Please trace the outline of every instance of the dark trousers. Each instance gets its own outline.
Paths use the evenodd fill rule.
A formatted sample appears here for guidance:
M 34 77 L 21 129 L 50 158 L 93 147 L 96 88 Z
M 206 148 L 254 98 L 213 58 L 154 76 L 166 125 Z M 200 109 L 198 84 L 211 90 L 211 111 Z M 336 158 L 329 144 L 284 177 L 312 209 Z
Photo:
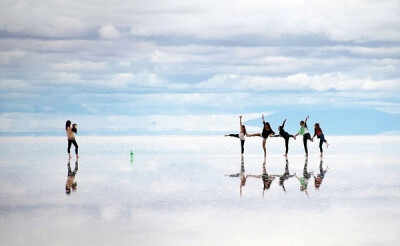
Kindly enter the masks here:
M 320 140 L 319 145 L 320 151 L 322 154 L 323 151 L 322 146 L 324 142 L 328 142 L 327 141 L 324 137 L 324 134 L 322 134 L 318 135 L 318 136 Z
M 304 145 L 305 153 L 308 154 L 307 141 L 307 140 L 311 140 L 311 135 L 308 133 L 307 133 L 303 135 L 303 143 Z
M 70 153 L 71 145 L 73 144 L 75 147 L 75 154 L 78 155 L 78 145 L 75 139 L 72 140 L 68 139 L 68 150 L 67 148 L 68 153 Z

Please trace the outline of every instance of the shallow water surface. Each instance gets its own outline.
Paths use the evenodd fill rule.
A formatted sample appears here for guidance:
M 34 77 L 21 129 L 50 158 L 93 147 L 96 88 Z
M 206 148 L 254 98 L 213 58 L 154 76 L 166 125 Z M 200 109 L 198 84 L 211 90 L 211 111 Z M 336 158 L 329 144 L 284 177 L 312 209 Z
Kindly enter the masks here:
M 397 245 L 400 238 L 400 184 L 399 177 L 400 137 L 329 137 L 330 147 L 324 150 L 324 157 L 320 159 L 317 143 L 309 143 L 310 156 L 306 159 L 303 152 L 302 141 L 291 141 L 288 159 L 283 157 L 284 143 L 278 139 L 268 139 L 267 144 L 268 157 L 264 160 L 260 137 L 246 140 L 244 157 L 240 156 L 240 145 L 237 139 L 214 136 L 189 136 L 133 137 L 81 137 L 77 139 L 81 158 L 68 160 L 66 152 L 67 142 L 63 137 L 2 137 L 0 143 L 0 219 L 0 233 L 2 245 L 211 245 L 263 245 L 267 243 L 278 245 L 288 244 L 303 245 L 336 245 L 340 243 L 348 245 Z M 129 153 L 133 148 L 134 158 L 131 162 Z M 301 188 L 301 181 L 307 185 Z

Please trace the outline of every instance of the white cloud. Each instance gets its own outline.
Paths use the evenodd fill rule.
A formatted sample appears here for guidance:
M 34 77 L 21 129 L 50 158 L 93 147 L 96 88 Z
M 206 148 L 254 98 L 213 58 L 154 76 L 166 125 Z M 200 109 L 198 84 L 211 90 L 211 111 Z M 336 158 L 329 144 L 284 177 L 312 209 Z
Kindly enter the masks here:
M 10 51 L 0 51 L 0 65 L 8 65 L 11 63 L 24 57 L 27 55 L 27 52 L 22 50 L 12 50 Z
M 120 32 L 112 25 L 104 25 L 106 26 L 102 26 L 99 30 L 99 34 L 101 38 L 106 39 L 117 39 L 121 37 L 122 36 Z
M 102 71 L 106 71 L 108 68 L 108 64 L 105 62 L 93 62 L 77 60 L 73 60 L 75 61 L 71 61 L 53 64 L 52 66 L 55 71 Z
M 201 120 L 195 116 L 239 112 L 256 112 L 273 107 L 287 107 L 297 105 L 366 106 L 387 111 L 399 104 L 399 81 L 400 49 L 397 44 L 400 32 L 398 11 L 400 3 L 396 1 L 365 2 L 360 0 L 350 1 L 243 1 L 157 1 L 84 1 L 72 4 L 61 1 L 45 1 L 39 2 L 11 2 L 3 5 L 0 23 L 0 87 L 2 112 L 60 112 L 71 111 L 63 101 L 78 102 L 75 114 L 90 113 L 96 117 L 101 113 L 114 114 L 175 115 L 169 123 L 184 128 L 198 130 L 192 123 Z M 140 121 L 143 125 L 155 123 L 154 130 L 163 125 L 157 121 Z M 220 129 L 209 121 L 204 129 Z M 126 129 L 118 124 L 117 128 Z
M 41 133 L 58 131 L 63 134 L 63 126 L 68 118 L 78 123 L 81 132 L 103 132 L 109 130 L 115 132 L 139 129 L 151 132 L 157 132 L 158 131 L 168 133 L 172 135 L 179 133 L 178 131 L 186 132 L 231 131 L 235 132 L 239 131 L 239 118 L 237 114 L 204 114 L 168 115 L 156 115 L 136 116 L 112 115 L 99 117 L 95 115 L 79 115 L 73 116 L 69 115 L 55 115 L 51 113 L 4 113 L 0 115 L 0 132 L 16 133 L 23 132 L 30 132 Z M 271 113 L 265 112 L 265 113 L 243 114 L 243 121 L 260 118 L 262 114 L 266 116 Z
M 254 90 L 264 91 L 287 90 L 301 90 L 326 91 L 330 90 L 345 91 L 371 90 L 386 91 L 398 91 L 400 88 L 400 81 L 396 80 L 391 80 L 373 81 L 369 78 L 362 79 L 352 77 L 348 75 L 339 73 L 331 73 L 319 75 L 309 75 L 299 73 L 301 74 L 295 74 L 284 77 L 273 77 L 251 76 L 244 76 L 236 74 L 223 74 L 214 76 L 208 80 L 198 84 L 196 87 L 206 89 L 220 89 L 229 88 L 232 90 L 241 90 L 245 91 Z

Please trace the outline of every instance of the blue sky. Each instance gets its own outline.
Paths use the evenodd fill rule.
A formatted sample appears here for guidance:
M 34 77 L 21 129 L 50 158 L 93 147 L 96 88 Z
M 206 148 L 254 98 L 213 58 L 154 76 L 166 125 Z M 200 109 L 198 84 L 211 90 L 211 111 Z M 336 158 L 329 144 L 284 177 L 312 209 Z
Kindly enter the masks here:
M 237 130 L 237 116 L 242 113 L 246 120 L 259 118 L 261 114 L 322 111 L 371 112 L 381 111 L 398 120 L 393 124 L 399 126 L 400 100 L 400 1 L 173 1 L 62 1 L 0 1 L 0 115 L 0 134 L 64 134 L 63 127 L 67 118 L 78 123 L 81 134 L 166 134 L 217 133 Z M 343 114 L 336 121 L 347 120 Z

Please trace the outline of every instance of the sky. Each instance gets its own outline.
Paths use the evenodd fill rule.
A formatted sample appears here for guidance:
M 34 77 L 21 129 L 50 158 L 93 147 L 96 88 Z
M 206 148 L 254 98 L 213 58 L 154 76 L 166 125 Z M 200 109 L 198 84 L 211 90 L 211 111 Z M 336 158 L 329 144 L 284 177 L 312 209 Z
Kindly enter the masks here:
M 175 0 L 123 1 L 86 0 L 78 1 L 53 0 L 29 1 L 0 1 L 0 135 L 63 135 L 66 119 L 77 123 L 81 135 L 122 134 L 196 134 L 238 131 L 238 115 L 243 115 L 244 121 L 284 112 L 302 112 L 306 115 L 315 111 L 336 112 L 342 110 L 350 113 L 379 111 L 396 117 L 399 128 L 400 98 L 400 2 L 396 0 L 368 1 L 363 0 L 293 1 L 179 1 Z M 339 116 L 337 121 L 346 120 L 345 116 Z

